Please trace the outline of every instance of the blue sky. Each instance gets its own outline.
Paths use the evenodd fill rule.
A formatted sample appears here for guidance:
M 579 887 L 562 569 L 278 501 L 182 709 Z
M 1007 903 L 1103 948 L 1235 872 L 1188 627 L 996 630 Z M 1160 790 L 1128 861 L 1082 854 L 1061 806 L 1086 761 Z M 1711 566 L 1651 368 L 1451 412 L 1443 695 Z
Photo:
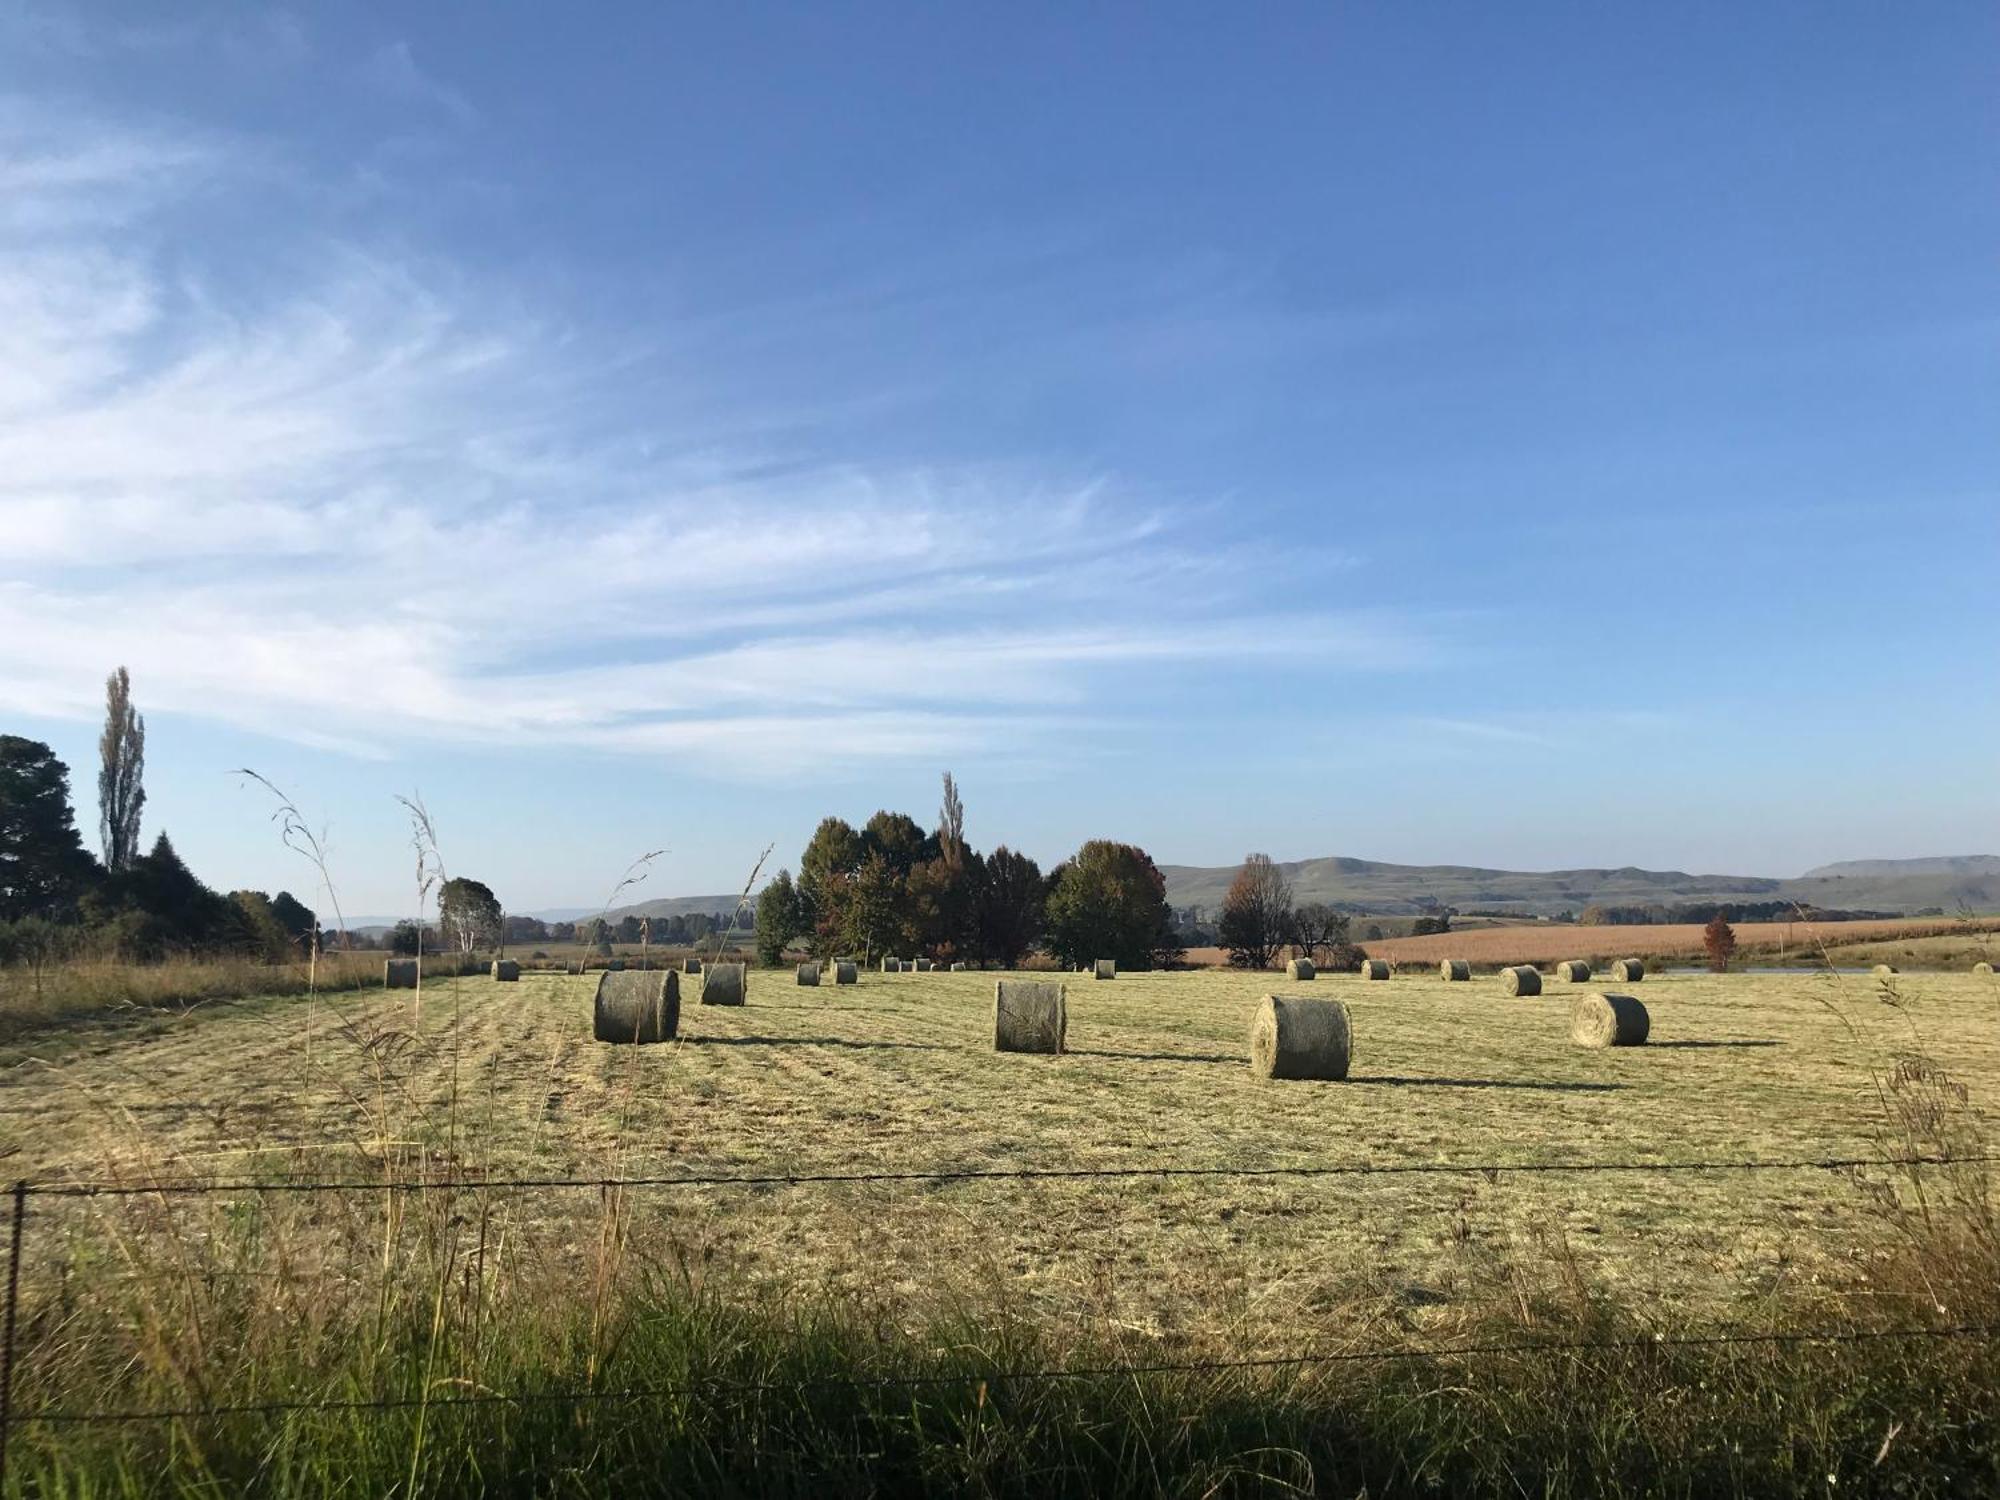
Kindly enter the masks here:
M 310 887 L 230 767 L 257 767 L 327 827 L 349 911 L 409 908 L 407 833 L 391 794 L 422 792 L 455 872 L 481 875 L 514 910 L 595 902 L 639 851 L 666 846 L 649 894 L 733 889 L 766 842 L 789 862 L 821 814 L 935 809 L 940 769 L 958 774 L 974 839 L 1058 858 L 1087 836 L 1131 838 L 1173 863 L 1342 854 L 1531 867 L 1609 863 L 1784 874 L 1824 860 L 2000 848 L 1992 677 L 2000 555 L 1998 15 L 1988 6 L 601 6 L 89 7 L 0 0 L 0 724 L 58 745 L 90 826 L 102 676 L 125 662 L 150 725 L 148 816 L 213 884 Z

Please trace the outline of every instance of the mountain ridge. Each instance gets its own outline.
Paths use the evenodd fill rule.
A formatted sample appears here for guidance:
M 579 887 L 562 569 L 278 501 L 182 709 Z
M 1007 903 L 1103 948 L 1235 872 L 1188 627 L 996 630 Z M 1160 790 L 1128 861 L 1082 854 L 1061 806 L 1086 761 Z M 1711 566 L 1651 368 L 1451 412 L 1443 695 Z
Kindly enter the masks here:
M 1825 909 L 1874 910 L 1903 914 L 1926 909 L 2000 911 L 2000 855 L 1971 855 L 1835 862 L 1790 878 L 1646 869 L 1630 866 L 1524 871 L 1460 864 L 1409 865 L 1336 855 L 1277 863 L 1299 901 L 1322 901 L 1378 915 L 1415 915 L 1440 907 L 1504 911 L 1526 916 L 1556 916 L 1592 905 L 1631 906 L 1701 902 L 1792 902 Z M 1161 865 L 1169 902 L 1176 907 L 1202 906 L 1214 916 L 1239 866 Z M 609 909 L 609 920 L 732 911 L 737 894 L 658 897 Z M 595 908 L 559 907 L 526 913 L 546 922 L 580 920 L 596 914 Z M 353 931 L 387 929 L 396 918 L 351 918 Z

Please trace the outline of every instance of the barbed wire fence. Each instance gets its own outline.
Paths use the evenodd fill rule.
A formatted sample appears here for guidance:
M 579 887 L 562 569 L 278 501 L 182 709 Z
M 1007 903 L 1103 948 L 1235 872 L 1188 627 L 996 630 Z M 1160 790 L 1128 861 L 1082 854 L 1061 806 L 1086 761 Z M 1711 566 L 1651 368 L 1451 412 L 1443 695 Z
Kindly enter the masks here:
M 1400 1345 L 1236 1358 L 908 1375 L 815 1377 L 757 1383 L 717 1379 L 662 1386 L 218 1403 L 177 1407 L 14 1410 L 21 1273 L 33 1200 L 301 1194 L 595 1191 L 789 1187 L 821 1184 L 1172 1179 L 1295 1179 L 1430 1175 L 1482 1176 L 1492 1182 L 1508 1175 L 1817 1172 L 1995 1165 L 2000 1154 L 1956 1155 L 1835 1155 L 1818 1157 L 1589 1161 L 1351 1162 L 1258 1167 L 1161 1164 L 1096 1168 L 944 1168 L 907 1170 L 673 1174 L 590 1177 L 506 1177 L 466 1175 L 388 1179 L 284 1180 L 16 1181 L 11 1190 L 4 1320 L 0 1320 L 0 1486 L 5 1483 L 14 1428 L 25 1426 L 80 1427 L 261 1415 L 554 1405 L 588 1406 L 677 1400 L 697 1395 L 964 1386 L 1509 1356 L 1540 1357 L 1623 1350 L 1855 1344 L 1921 1340 L 1980 1340 L 2000 1337 L 2000 1324 L 1961 1323 L 1881 1329 L 1833 1328 L 1760 1332 L 1733 1331 L 1620 1338 L 1513 1340 L 1454 1345 Z

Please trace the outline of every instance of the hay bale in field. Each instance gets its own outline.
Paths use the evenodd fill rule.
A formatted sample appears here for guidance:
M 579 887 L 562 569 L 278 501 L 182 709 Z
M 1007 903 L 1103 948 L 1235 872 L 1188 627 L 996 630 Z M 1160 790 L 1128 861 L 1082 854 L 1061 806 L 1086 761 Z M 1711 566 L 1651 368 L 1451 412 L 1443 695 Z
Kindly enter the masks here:
M 414 959 L 392 959 L 384 963 L 384 983 L 386 988 L 417 988 L 419 962 Z
M 615 973 L 624 972 L 626 967 L 625 960 L 621 958 L 611 958 L 606 965 L 606 971 Z
M 962 961 L 955 961 L 949 965 L 949 972 L 956 973 L 967 972 L 967 964 Z
M 1374 981 L 1385 981 L 1391 978 L 1391 967 L 1388 961 L 1379 959 L 1362 959 L 1359 970 L 1362 979 Z
M 1471 974 L 1469 962 L 1461 959 L 1446 959 L 1439 962 L 1439 975 L 1441 979 L 1454 982 L 1470 981 Z
M 1599 993 L 1581 998 L 1573 1008 L 1571 1020 L 1571 1039 L 1576 1045 L 1593 1048 L 1644 1045 L 1649 1033 L 1649 1016 L 1644 1005 L 1633 996 Z
M 1503 987 L 1508 995 L 1531 996 L 1540 995 L 1542 988 L 1541 975 L 1537 969 L 1528 965 L 1519 965 L 1504 968 L 1501 972 Z
M 1984 977 L 1992 977 L 1995 972 L 1993 964 L 1987 961 L 1979 961 L 1973 965 L 1972 972 L 1975 976 Z
M 679 975 L 672 971 L 605 972 L 599 976 L 594 1005 L 594 1039 L 600 1042 L 642 1044 L 670 1041 L 677 1035 L 680 1004 Z
M 1581 960 L 1568 960 L 1557 964 L 1557 976 L 1566 982 L 1577 983 L 1588 982 L 1592 976 L 1592 968 L 1588 962 Z
M 995 1051 L 1008 1052 L 1060 1054 L 1064 1049 L 1066 1034 L 1066 986 L 1059 982 L 1031 981 L 1003 979 L 996 981 L 994 1016 Z
M 932 972 L 935 966 L 934 961 L 927 958 L 919 958 L 914 961 L 914 972 Z
M 881 972 L 888 973 L 900 972 L 902 968 L 902 961 L 894 957 L 885 957 L 881 960 L 880 967 Z
M 851 960 L 837 960 L 833 966 L 833 976 L 835 985 L 850 985 L 858 983 L 858 964 Z
M 498 981 L 518 981 L 520 976 L 520 966 L 517 961 L 501 959 L 491 962 L 491 978 Z
M 796 985 L 808 987 L 816 987 L 820 984 L 821 972 L 820 964 L 815 962 L 803 962 L 796 967 Z
M 1287 961 L 1284 972 L 1288 981 L 1310 981 L 1316 979 L 1316 968 L 1310 958 L 1298 957 Z
M 1094 980 L 1114 980 L 1117 976 L 1117 966 L 1115 960 L 1102 958 L 1094 961 L 1090 967 L 1090 971 Z
M 1254 1014 L 1250 1037 L 1251 1067 L 1256 1076 L 1279 1079 L 1341 1080 L 1347 1076 L 1351 1054 L 1351 1029 L 1347 1007 L 1339 1000 L 1295 998 L 1266 995 Z
M 1646 971 L 1644 962 L 1636 958 L 1627 958 L 1613 963 L 1611 977 L 1616 981 L 1626 983 L 1637 983 L 1644 979 Z
M 1881 978 L 1892 977 L 1898 973 L 1897 967 L 1887 963 L 1877 963 L 1871 971 L 1874 977 Z
M 701 1005 L 721 1005 L 742 1006 L 747 1002 L 747 969 L 743 963 L 713 963 L 707 967 L 700 999 Z
M 682 972 L 691 975 L 697 975 L 703 973 L 703 965 L 701 959 L 690 957 L 684 960 L 682 966 Z

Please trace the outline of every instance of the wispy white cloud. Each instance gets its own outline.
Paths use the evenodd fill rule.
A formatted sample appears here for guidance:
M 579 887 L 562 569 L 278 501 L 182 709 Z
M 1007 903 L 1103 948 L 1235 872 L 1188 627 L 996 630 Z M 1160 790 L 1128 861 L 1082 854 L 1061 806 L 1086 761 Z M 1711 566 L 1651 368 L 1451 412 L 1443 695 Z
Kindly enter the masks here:
M 727 773 L 766 777 L 900 759 L 1041 757 L 1118 715 L 1118 682 L 1150 671 L 1309 662 L 1324 673 L 1422 661 L 1426 642 L 1405 619 L 1271 603 L 1258 585 L 1266 567 L 1210 540 L 1210 517 L 1147 501 L 1100 477 L 795 464 L 759 442 L 718 444 L 708 423 L 679 424 L 645 389 L 663 362 L 601 354 L 516 298 L 446 267 L 301 234 L 278 291 L 154 247 L 146 216 L 188 191 L 251 193 L 262 179 L 216 143 L 50 118 L 30 130 L 0 119 L 0 176 L 15 210 L 0 221 L 0 710 L 88 717 L 108 667 L 129 664 L 153 711 L 190 714 L 359 755 L 388 755 L 413 739 L 671 756 Z

